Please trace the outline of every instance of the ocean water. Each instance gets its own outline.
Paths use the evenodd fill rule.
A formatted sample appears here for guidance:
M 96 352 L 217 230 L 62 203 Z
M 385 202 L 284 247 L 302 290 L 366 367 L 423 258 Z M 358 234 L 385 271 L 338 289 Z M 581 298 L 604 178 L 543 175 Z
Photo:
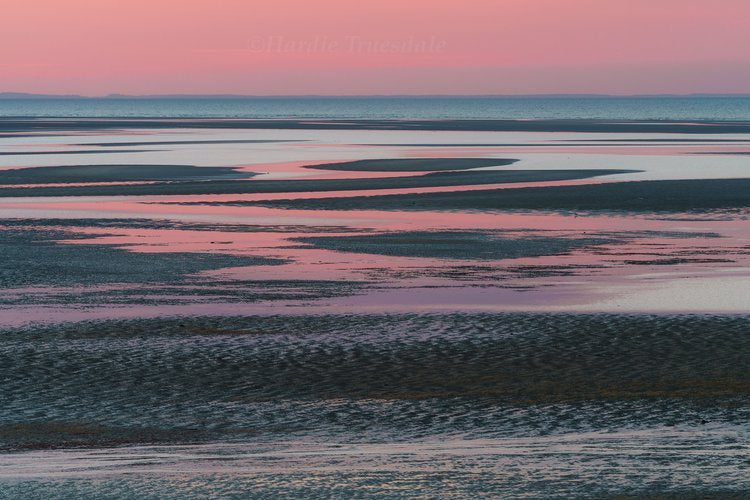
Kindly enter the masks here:
M 73 98 L 34 98 L 0 99 L 0 117 L 204 117 L 277 119 L 311 118 L 326 119 L 579 119 L 646 120 L 750 120 L 750 95 L 744 96 L 690 96 L 578 97 L 570 96 L 548 97 L 267 97 Z

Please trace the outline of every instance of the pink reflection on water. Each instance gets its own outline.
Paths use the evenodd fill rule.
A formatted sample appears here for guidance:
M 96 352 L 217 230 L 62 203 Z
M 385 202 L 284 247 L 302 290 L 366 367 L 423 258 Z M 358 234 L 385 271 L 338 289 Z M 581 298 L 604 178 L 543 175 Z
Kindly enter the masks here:
M 324 235 L 346 237 L 356 230 L 393 231 L 478 230 L 502 230 L 505 238 L 592 238 L 596 240 L 613 240 L 555 255 L 489 260 L 471 260 L 456 258 L 407 257 L 326 250 L 294 242 L 289 239 L 320 235 L 310 224 L 310 232 L 300 226 L 265 232 L 261 226 L 253 232 L 222 231 L 220 224 L 212 231 L 180 229 L 120 228 L 74 228 L 74 232 L 92 237 L 61 242 L 67 244 L 106 244 L 137 252 L 193 252 L 259 256 L 283 259 L 289 263 L 279 266 L 255 266 L 206 272 L 206 276 L 219 275 L 229 279 L 348 280 L 378 281 L 405 286 L 445 286 L 454 284 L 457 275 L 463 287 L 499 280 L 517 286 L 549 285 L 570 279 L 568 275 L 584 276 L 586 282 L 596 276 L 623 277 L 638 275 L 651 268 L 666 272 L 747 265 L 750 258 L 746 249 L 750 228 L 740 229 L 734 221 L 711 221 L 709 231 L 722 233 L 724 238 L 702 233 L 709 228 L 704 221 L 683 221 L 669 222 L 629 217 L 575 217 L 551 215 L 447 213 L 422 213 L 417 221 L 407 213 L 361 212 L 338 232 L 325 231 Z M 331 222 L 325 214 L 318 214 L 316 221 L 322 226 Z M 296 213 L 291 213 L 289 222 L 304 220 Z M 668 236 L 664 231 L 680 232 L 675 236 Z M 456 272 L 440 273 L 448 268 Z M 252 208 L 261 212 L 271 209 Z M 564 271 L 558 277 L 556 270 Z
M 213 231 L 145 228 L 76 228 L 72 231 L 90 238 L 65 241 L 61 244 L 106 244 L 141 253 L 168 252 L 219 253 L 287 259 L 284 265 L 239 267 L 201 273 L 204 277 L 243 280 L 325 280 L 366 281 L 370 285 L 353 296 L 297 302 L 281 301 L 252 304 L 206 303 L 118 307 L 104 304 L 87 309 L 35 307 L 0 308 L 4 315 L 23 322 L 100 317 L 137 317 L 176 314 L 252 314 L 461 310 L 539 310 L 596 309 L 591 304 L 616 294 L 615 287 L 626 285 L 636 289 L 655 280 L 674 281 L 699 275 L 710 276 L 749 267 L 750 226 L 736 221 L 670 221 L 618 216 L 567 216 L 556 214 L 348 211 L 311 211 L 248 207 L 167 204 L 173 202 L 207 202 L 256 201 L 465 191 L 601 183 L 607 179 L 481 185 L 324 192 L 171 196 L 8 199 L 0 203 L 4 217 L 127 218 L 161 219 L 218 224 Z M 560 255 L 497 260 L 473 260 L 409 257 L 331 251 L 291 242 L 289 238 L 320 235 L 314 226 L 338 226 L 337 233 L 325 232 L 326 236 L 346 236 L 358 231 L 511 230 L 509 237 L 530 236 L 571 237 L 601 237 L 603 233 L 658 231 L 707 231 L 720 233 L 724 238 L 671 238 L 656 234 L 626 237 L 624 242 L 580 248 Z M 536 147 L 532 144 L 516 147 L 406 147 L 395 150 L 403 157 L 511 156 L 516 153 L 651 155 L 680 155 L 698 151 L 742 152 L 746 146 L 720 144 L 671 146 L 643 144 L 592 146 L 581 145 Z M 332 161 L 293 161 L 241 165 L 238 170 L 264 173 L 253 180 L 305 178 L 330 179 L 414 176 L 423 172 L 353 172 L 307 169 L 303 167 Z M 283 229 L 242 232 L 222 230 L 221 223 L 291 226 Z M 12 293 L 44 294 L 62 290 L 18 290 Z M 312 148 L 326 148 L 332 144 L 305 144 Z M 81 183 L 75 185 L 108 185 L 116 183 Z M 667 265 L 670 257 L 685 261 Z M 111 135 L 119 132 L 108 130 L 100 135 Z
M 338 233 L 325 232 L 326 236 L 345 236 L 365 227 L 380 231 L 408 230 L 485 229 L 511 231 L 505 236 L 598 237 L 626 238 L 624 242 L 581 248 L 559 255 L 497 260 L 473 260 L 408 257 L 330 251 L 292 242 L 288 238 L 320 234 L 297 227 L 284 232 L 270 231 L 248 232 L 222 231 L 220 225 L 213 231 L 143 228 L 74 228 L 75 233 L 92 236 L 86 239 L 66 241 L 62 244 L 110 244 L 135 252 L 214 252 L 288 259 L 286 265 L 240 267 L 201 273 L 207 278 L 249 280 L 334 280 L 370 282 L 365 288 L 351 296 L 300 302 L 278 301 L 249 304 L 231 304 L 214 301 L 187 305 L 119 306 L 103 305 L 83 309 L 36 306 L 27 310 L 22 307 L 3 308 L 5 322 L 53 321 L 108 317 L 142 317 L 178 314 L 282 314 L 442 311 L 528 311 L 579 310 L 597 312 L 597 304 L 609 302 L 606 310 L 617 310 L 616 299 L 619 288 L 634 290 L 655 280 L 667 282 L 698 276 L 716 277 L 719 270 L 735 275 L 735 269 L 748 269 L 750 228 L 732 221 L 665 221 L 631 217 L 573 217 L 558 215 L 458 213 L 422 213 L 416 221 L 412 214 L 399 213 L 365 212 Z M 665 236 L 661 231 L 699 232 L 706 231 L 721 233 L 722 239 L 699 235 L 690 238 Z M 687 261 L 674 265 L 660 265 L 649 262 L 681 256 Z M 325 214 L 317 214 L 315 222 L 322 224 L 330 222 Z M 705 257 L 729 260 L 733 262 L 699 262 Z M 19 293 L 41 293 L 45 290 L 15 290 Z M 299 222 L 298 215 L 293 213 L 286 222 Z M 558 274 L 544 271 L 570 271 Z M 260 212 L 273 210 L 253 208 Z

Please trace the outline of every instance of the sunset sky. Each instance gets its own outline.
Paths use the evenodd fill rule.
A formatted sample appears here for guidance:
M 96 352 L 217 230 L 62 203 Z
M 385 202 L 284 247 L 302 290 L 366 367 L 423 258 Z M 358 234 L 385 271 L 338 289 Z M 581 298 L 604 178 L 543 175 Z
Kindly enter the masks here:
M 165 94 L 169 93 L 278 95 L 301 94 L 430 94 L 637 93 L 750 93 L 750 1 L 746 0 L 396 0 L 361 1 L 341 0 L 96 0 L 3 0 L 0 12 L 0 91 L 97 95 L 112 93 Z

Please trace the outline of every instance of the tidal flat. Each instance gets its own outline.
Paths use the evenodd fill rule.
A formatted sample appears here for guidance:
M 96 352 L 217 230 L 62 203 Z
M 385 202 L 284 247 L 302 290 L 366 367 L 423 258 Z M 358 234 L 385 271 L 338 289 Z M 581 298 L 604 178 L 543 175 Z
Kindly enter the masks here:
M 571 186 L 556 186 L 541 188 L 528 187 L 511 190 L 502 189 L 457 192 L 348 197 L 321 199 L 275 200 L 257 202 L 260 206 L 307 210 L 358 210 L 362 209 L 408 211 L 485 210 L 496 211 L 519 210 L 532 211 L 587 211 L 637 213 L 696 213 L 725 210 L 728 215 L 735 211 L 747 215 L 746 209 L 750 204 L 750 179 L 703 179 L 695 180 L 642 181 Z
M 251 489 L 259 497 L 389 497 L 420 490 L 422 496 L 743 498 L 750 490 L 747 474 L 750 398 L 750 211 L 746 123 L 485 120 L 401 121 L 34 119 L 0 119 L 0 452 L 0 498 L 48 497 L 199 498 L 239 495 Z

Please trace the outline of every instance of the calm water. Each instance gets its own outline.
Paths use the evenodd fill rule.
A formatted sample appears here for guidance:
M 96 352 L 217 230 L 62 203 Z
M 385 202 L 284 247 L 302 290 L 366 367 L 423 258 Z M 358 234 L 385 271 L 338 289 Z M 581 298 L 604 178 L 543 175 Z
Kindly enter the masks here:
M 0 99 L 0 116 L 79 117 L 216 117 L 239 118 L 414 119 L 621 119 L 635 120 L 656 119 L 687 120 L 750 120 L 750 96 L 692 96 L 684 97 L 301 97 L 195 98 L 94 98 Z

